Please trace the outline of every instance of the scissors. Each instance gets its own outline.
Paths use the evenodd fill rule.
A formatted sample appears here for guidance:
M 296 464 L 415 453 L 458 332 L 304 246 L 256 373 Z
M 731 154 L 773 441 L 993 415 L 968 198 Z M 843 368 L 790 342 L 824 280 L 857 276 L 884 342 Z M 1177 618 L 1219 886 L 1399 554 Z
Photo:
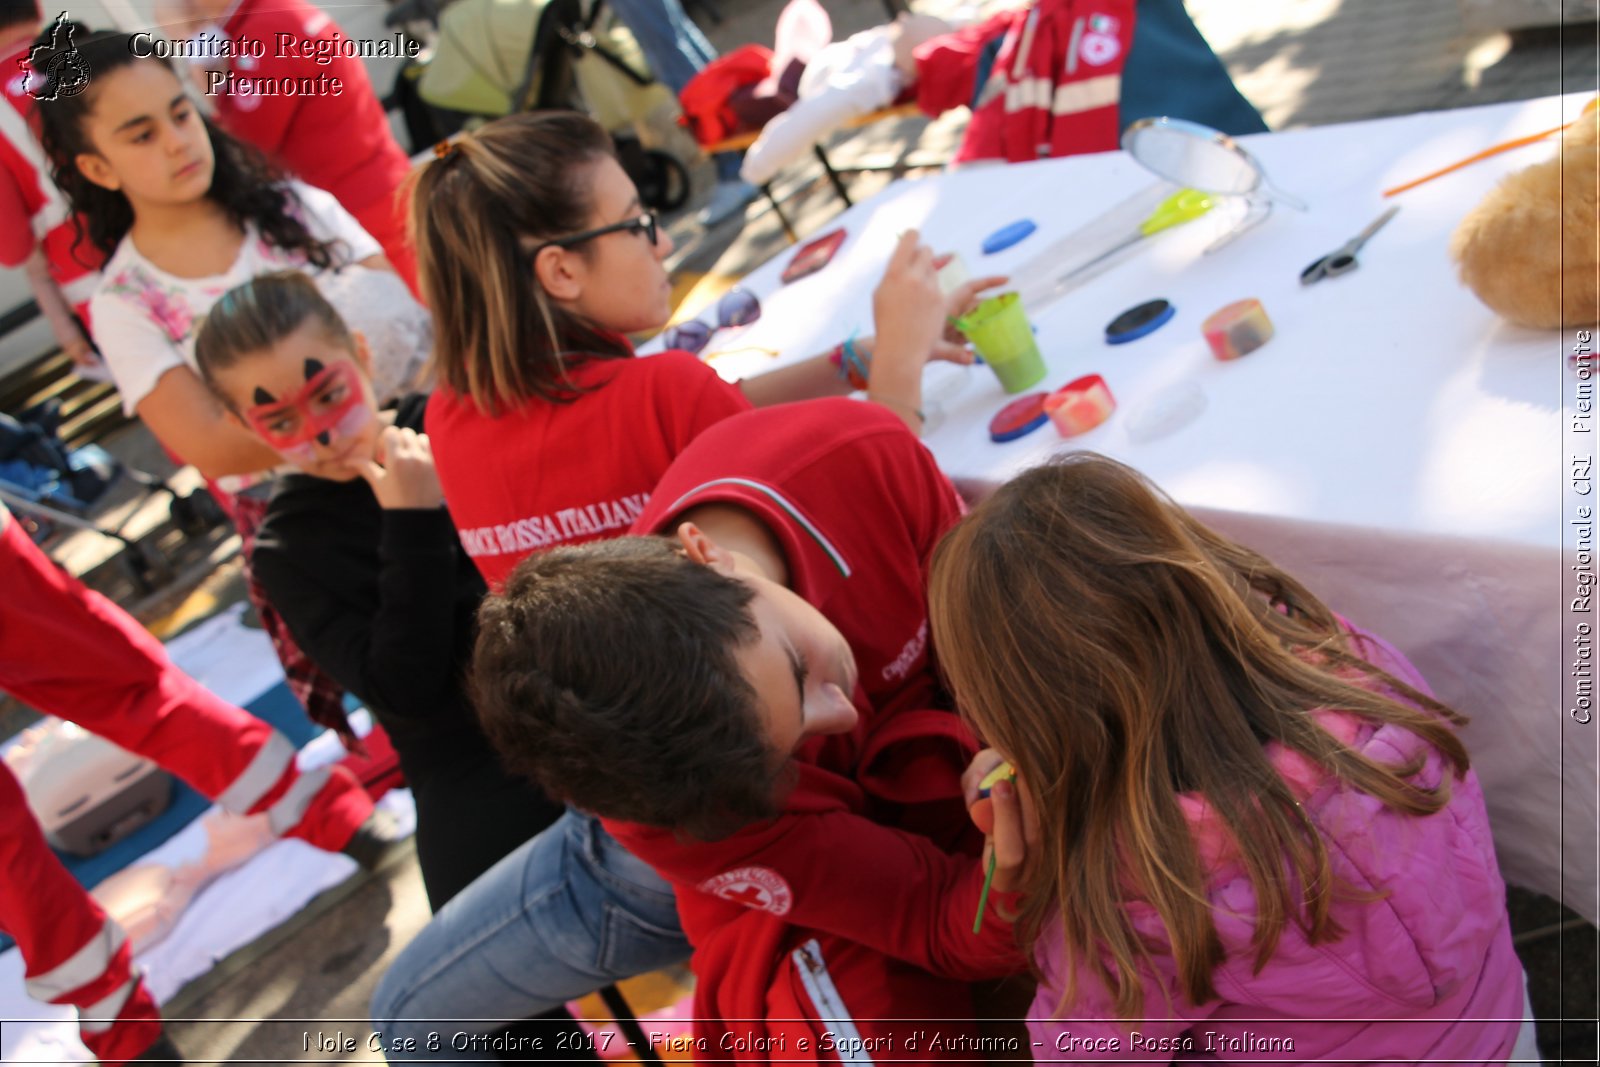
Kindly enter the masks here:
M 1366 228 L 1340 248 L 1320 258 L 1305 268 L 1300 275 L 1301 285 L 1313 284 L 1325 278 L 1334 277 L 1350 272 L 1359 265 L 1355 255 L 1370 238 L 1394 216 L 1400 208 L 1396 205 L 1391 207 Z

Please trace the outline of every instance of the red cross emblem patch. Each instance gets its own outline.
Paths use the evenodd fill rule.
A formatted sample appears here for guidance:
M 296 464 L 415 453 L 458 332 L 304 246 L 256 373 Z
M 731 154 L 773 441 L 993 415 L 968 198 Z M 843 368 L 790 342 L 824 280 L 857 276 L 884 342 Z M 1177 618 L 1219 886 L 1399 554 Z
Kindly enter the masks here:
M 728 871 L 700 883 L 697 888 L 701 891 L 725 900 L 779 916 L 787 915 L 794 903 L 792 893 L 786 881 L 776 872 L 763 866 L 752 866 Z

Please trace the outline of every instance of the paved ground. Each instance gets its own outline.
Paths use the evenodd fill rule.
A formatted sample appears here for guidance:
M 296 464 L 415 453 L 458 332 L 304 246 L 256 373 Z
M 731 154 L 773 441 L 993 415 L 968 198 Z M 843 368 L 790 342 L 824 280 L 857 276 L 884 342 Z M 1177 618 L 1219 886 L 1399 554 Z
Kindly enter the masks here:
M 1508 33 L 1500 26 L 1521 3 L 1478 4 L 1468 0 L 1189 0 L 1189 9 L 1244 91 L 1275 129 L 1543 96 L 1585 89 L 1597 90 L 1595 26 Z M 406 859 L 358 885 L 314 917 L 304 918 L 282 939 L 208 994 L 181 997 L 173 1013 L 172 1032 L 196 1060 L 370 1062 L 366 1053 L 320 1054 L 304 1050 L 304 1032 L 339 1030 L 365 1039 L 365 1005 L 378 976 L 428 916 L 414 862 Z M 1541 1016 L 1588 1016 L 1567 1028 L 1569 1057 L 1579 1053 L 1594 1060 L 1595 932 L 1584 924 L 1553 933 L 1571 918 L 1549 901 L 1518 899 L 1512 908 Z M 696 168 L 697 198 L 672 224 L 683 291 L 691 308 L 788 245 L 770 211 L 753 204 L 747 218 L 702 235 L 690 220 L 711 179 L 709 164 Z M 833 156 L 838 164 L 946 156 L 958 138 L 963 117 L 953 114 L 931 124 L 920 119 L 884 124 L 842 139 Z M 782 0 L 722 0 L 725 22 L 707 29 L 718 47 L 769 39 Z M 841 207 L 831 192 L 803 167 L 778 182 L 800 234 L 817 232 Z M 822 0 L 835 22 L 836 36 L 854 32 L 882 19 L 878 3 Z M 383 8 L 363 4 L 330 8 L 353 35 L 377 31 Z M 156 468 L 161 462 L 141 430 L 121 436 L 113 448 Z M 865 199 L 890 179 L 872 172 L 852 179 L 852 194 Z M 226 568 L 208 584 L 205 600 L 229 597 Z M 917 9 L 939 13 L 956 9 L 950 0 L 922 0 Z M 652 1001 L 670 999 L 660 984 L 641 996 Z M 1553 1052 L 1554 1025 L 1542 1029 L 1547 1054 Z

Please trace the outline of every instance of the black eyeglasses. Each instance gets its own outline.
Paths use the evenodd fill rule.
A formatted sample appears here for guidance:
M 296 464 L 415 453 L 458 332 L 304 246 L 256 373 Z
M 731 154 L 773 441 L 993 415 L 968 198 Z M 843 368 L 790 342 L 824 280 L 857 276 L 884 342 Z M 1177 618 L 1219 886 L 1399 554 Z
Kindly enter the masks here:
M 543 249 L 550 247 L 569 248 L 577 244 L 614 232 L 643 233 L 653 247 L 658 241 L 658 225 L 656 215 L 652 212 L 646 212 L 638 216 L 619 222 L 547 241 L 537 246 L 530 254 L 530 258 L 536 257 Z

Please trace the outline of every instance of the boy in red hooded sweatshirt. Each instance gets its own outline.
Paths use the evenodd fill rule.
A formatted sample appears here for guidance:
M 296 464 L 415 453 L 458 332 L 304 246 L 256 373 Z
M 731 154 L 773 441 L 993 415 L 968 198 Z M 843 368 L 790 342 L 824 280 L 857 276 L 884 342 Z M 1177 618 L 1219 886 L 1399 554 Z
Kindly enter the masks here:
M 707 430 L 673 463 L 629 537 L 538 554 L 523 562 L 482 611 L 473 674 L 480 717 L 501 757 L 577 807 L 599 815 L 613 838 L 671 882 L 696 973 L 697 1059 L 832 1061 L 853 1051 L 936 1060 L 977 1050 L 967 982 L 1020 970 L 1010 930 L 991 895 L 981 932 L 973 932 L 983 881 L 978 839 L 964 813 L 961 777 L 976 750 L 940 691 L 928 639 L 923 567 L 937 540 L 961 515 L 960 499 L 927 452 L 894 415 L 835 398 L 739 414 Z

